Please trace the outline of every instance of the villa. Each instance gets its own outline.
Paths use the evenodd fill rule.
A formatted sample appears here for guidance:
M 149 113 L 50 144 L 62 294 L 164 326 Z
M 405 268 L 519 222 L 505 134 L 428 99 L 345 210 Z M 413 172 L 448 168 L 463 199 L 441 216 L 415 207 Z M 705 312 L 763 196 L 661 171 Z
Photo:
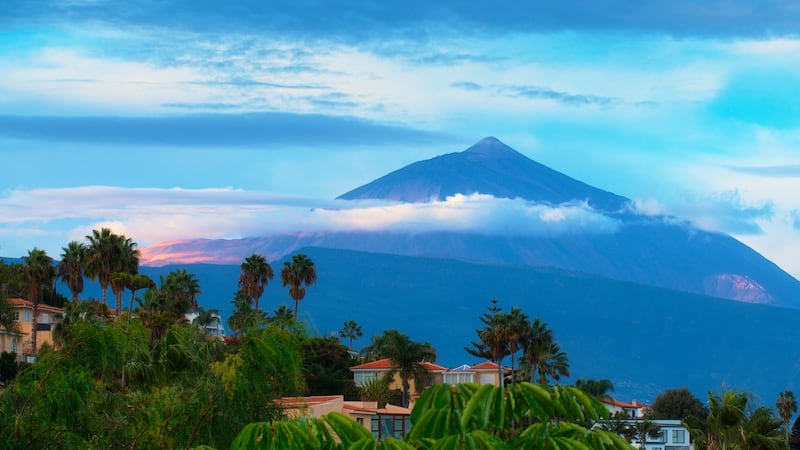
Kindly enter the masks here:
M 11 331 L 0 328 L 0 351 L 17 353 L 20 360 L 31 362 L 34 360 L 33 351 L 33 323 L 32 319 L 34 307 L 30 301 L 18 298 L 12 298 L 7 300 L 11 308 L 17 330 Z M 45 344 L 53 345 L 52 332 L 52 326 L 64 315 L 64 309 L 44 304 L 38 304 L 38 321 L 36 330 L 37 336 L 37 348 Z
M 345 401 L 342 395 L 331 395 L 327 396 L 293 397 L 284 397 L 278 401 L 288 418 L 294 418 L 302 416 L 319 418 L 331 412 L 338 412 L 348 416 L 372 432 L 377 439 L 391 437 L 402 439 L 411 428 L 410 417 L 411 409 L 388 404 L 383 408 L 378 408 L 377 402 L 363 401 Z

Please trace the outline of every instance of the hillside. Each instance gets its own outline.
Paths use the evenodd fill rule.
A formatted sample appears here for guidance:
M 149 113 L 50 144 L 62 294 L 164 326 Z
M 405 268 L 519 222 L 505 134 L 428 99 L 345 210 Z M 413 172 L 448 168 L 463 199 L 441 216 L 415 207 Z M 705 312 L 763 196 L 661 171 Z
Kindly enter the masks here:
M 444 259 L 419 258 L 320 248 L 302 249 L 315 261 L 319 274 L 319 283 L 311 288 L 300 305 L 301 318 L 309 323 L 311 331 L 323 336 L 338 331 L 345 320 L 352 319 L 363 325 L 365 335 L 355 345 L 367 345 L 370 336 L 395 327 L 417 340 L 429 341 L 438 349 L 438 362 L 451 367 L 476 361 L 463 350 L 480 324 L 478 319 L 493 297 L 507 310 L 516 305 L 548 322 L 555 331 L 556 337 L 570 357 L 573 377 L 611 378 L 615 383 L 617 397 L 651 400 L 664 388 L 686 386 L 702 398 L 707 390 L 718 390 L 723 384 L 757 393 L 768 404 L 780 390 L 793 388 L 799 374 L 795 363 L 800 357 L 800 311 L 730 301 L 595 277 L 553 268 L 535 268 L 517 265 L 474 264 Z M 184 267 L 199 276 L 204 294 L 200 298 L 201 305 L 222 309 L 227 317 L 238 274 L 238 266 L 190 265 Z M 287 291 L 274 281 L 267 288 L 260 303 L 270 312 L 282 304 L 292 305 Z M 175 267 L 145 268 L 144 272 L 154 277 Z M 273 261 L 273 267 L 279 267 L 282 261 Z

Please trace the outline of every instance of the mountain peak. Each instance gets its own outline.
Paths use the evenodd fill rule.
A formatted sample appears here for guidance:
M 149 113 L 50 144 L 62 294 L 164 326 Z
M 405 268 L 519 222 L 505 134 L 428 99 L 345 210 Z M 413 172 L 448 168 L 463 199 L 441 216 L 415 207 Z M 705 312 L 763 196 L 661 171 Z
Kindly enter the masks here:
M 488 155 L 498 156 L 509 155 L 521 155 L 521 154 L 494 137 L 490 136 L 482 139 L 464 151 L 464 153 L 468 153 Z
M 413 163 L 344 194 L 338 198 L 347 200 L 358 199 L 386 199 L 407 202 L 425 202 L 444 199 L 455 194 L 469 195 L 476 193 L 491 195 L 498 198 L 518 198 L 555 205 L 573 201 L 587 202 L 593 208 L 606 211 L 620 211 L 628 203 L 627 199 L 588 185 L 547 167 L 523 155 L 494 137 L 485 137 L 464 151 L 441 155 L 428 160 Z

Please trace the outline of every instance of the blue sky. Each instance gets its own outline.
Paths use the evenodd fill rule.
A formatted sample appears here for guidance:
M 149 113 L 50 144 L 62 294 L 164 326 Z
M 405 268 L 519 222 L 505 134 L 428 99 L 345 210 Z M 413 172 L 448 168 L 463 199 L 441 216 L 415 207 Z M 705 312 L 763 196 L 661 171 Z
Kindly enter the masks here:
M 595 186 L 629 197 L 642 213 L 680 215 L 701 228 L 733 234 L 796 276 L 800 275 L 800 140 L 800 35 L 800 9 L 791 1 L 642 1 L 484 2 L 184 1 L 9 0 L 0 15 L 0 255 L 19 256 L 37 245 L 56 257 L 69 240 L 83 238 L 92 228 L 109 225 L 144 245 L 187 237 L 235 238 L 306 227 L 309 210 L 344 207 L 333 200 L 338 195 L 411 162 L 463 149 L 485 136 L 495 136 L 535 160 Z M 313 219 L 315 230 L 364 223 L 392 225 L 385 208 L 371 206 Z M 444 212 L 391 210 L 416 223 L 440 219 L 455 208 L 449 203 Z M 531 211 L 521 205 L 520 221 Z M 479 196 L 468 206 L 485 205 Z

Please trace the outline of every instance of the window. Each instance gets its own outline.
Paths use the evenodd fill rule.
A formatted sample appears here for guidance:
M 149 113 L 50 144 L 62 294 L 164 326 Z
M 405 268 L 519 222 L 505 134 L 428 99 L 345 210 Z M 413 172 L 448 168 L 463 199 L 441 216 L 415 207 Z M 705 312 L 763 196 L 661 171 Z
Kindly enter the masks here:
M 672 430 L 672 442 L 675 443 L 681 443 L 679 444 L 685 443 L 685 430 L 679 429 L 674 429 L 676 430 Z
M 356 420 L 358 424 L 363 425 L 364 421 L 365 420 L 361 417 L 357 417 Z
M 453 373 L 447 373 L 443 374 L 443 383 L 453 385 L 470 382 L 474 382 L 474 373 L 466 372 L 455 372 Z
M 13 320 L 18 321 L 19 321 L 19 311 L 13 311 Z
M 371 381 L 379 378 L 379 373 L 370 371 L 355 371 L 354 374 L 354 381 L 357 387 L 362 387 Z
M 12 337 L 11 340 L 11 342 L 10 349 L 12 353 L 16 352 L 16 339 Z
M 26 310 L 25 312 L 24 310 L 23 321 L 26 322 L 30 322 L 31 320 L 30 311 Z
M 378 415 L 373 415 L 371 422 L 371 431 L 374 436 L 379 439 L 386 437 L 393 437 L 399 439 L 404 439 L 406 432 L 411 428 L 410 420 L 410 416 L 406 415 L 395 415 L 382 414 Z
M 46 324 L 49 323 L 49 315 L 46 313 L 42 313 L 40 316 L 40 321 L 38 322 Z

